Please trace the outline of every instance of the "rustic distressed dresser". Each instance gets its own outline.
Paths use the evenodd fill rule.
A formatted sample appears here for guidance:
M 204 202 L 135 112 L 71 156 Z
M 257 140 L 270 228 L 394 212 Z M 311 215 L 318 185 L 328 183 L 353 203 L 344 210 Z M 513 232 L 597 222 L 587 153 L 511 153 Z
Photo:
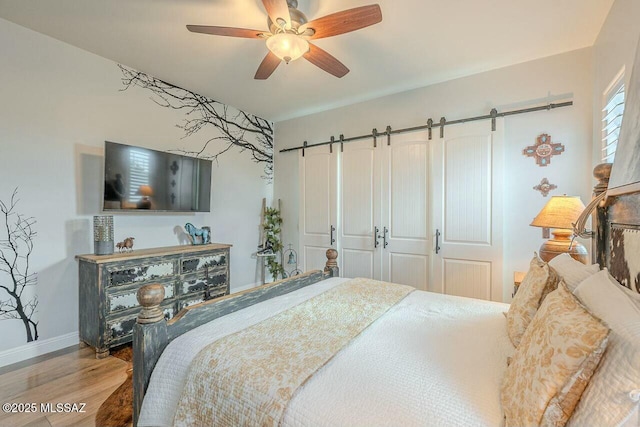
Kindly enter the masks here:
M 199 246 L 178 246 L 138 250 L 126 253 L 118 253 L 110 255 L 80 255 L 75 258 L 79 260 L 79 325 L 80 339 L 96 349 L 96 358 L 108 357 L 110 348 L 132 341 L 132 330 L 140 309 L 136 297 L 137 290 L 144 284 L 159 283 L 165 287 L 165 298 L 161 306 L 167 319 L 171 318 L 184 307 L 229 294 L 229 280 L 230 244 L 208 244 Z

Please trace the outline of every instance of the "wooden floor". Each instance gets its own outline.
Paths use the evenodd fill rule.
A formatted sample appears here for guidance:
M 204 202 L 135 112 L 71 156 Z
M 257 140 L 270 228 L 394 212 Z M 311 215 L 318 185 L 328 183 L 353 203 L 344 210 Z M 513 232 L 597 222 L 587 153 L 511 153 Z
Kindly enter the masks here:
M 6 413 L 4 409 L 0 414 L 0 426 L 20 427 L 21 426 L 37 427 L 70 426 L 95 426 L 95 415 L 101 405 L 113 391 L 121 385 L 127 377 L 128 363 L 111 356 L 100 360 L 95 359 L 95 353 L 92 348 L 79 345 L 36 360 L 21 363 L 0 369 L 0 403 L 35 404 L 36 412 Z M 68 404 L 85 404 L 84 413 L 76 413 L 54 412 L 57 403 Z M 48 403 L 52 404 L 50 409 L 46 408 Z

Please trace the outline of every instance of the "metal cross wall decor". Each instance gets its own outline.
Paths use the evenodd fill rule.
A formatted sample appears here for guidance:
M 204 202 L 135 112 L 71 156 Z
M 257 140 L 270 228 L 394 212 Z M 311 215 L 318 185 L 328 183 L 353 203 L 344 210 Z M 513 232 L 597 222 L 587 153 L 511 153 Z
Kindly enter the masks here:
M 547 166 L 550 162 L 552 156 L 559 155 L 565 151 L 564 145 L 560 143 L 552 143 L 550 134 L 542 134 L 537 137 L 537 141 L 534 145 L 526 147 L 523 151 L 523 155 L 530 157 L 534 157 L 536 160 L 536 164 L 542 167 Z
M 555 189 L 558 187 L 554 184 L 551 184 L 547 178 L 543 178 L 539 184 L 533 187 L 533 189 L 539 191 L 542 195 L 543 197 L 547 197 L 550 191 Z

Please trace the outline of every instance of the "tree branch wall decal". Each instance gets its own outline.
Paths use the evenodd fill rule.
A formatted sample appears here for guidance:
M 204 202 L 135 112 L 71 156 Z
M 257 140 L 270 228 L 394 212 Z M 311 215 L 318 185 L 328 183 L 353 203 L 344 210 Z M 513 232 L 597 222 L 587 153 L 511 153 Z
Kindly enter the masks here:
M 184 123 L 176 125 L 185 131 L 185 137 L 192 136 L 204 128 L 213 127 L 219 130 L 220 135 L 209 139 L 203 143 L 199 149 L 189 150 L 174 150 L 188 155 L 217 161 L 219 157 L 234 147 L 238 147 L 241 152 L 247 151 L 255 163 L 264 164 L 264 178 L 271 182 L 273 175 L 273 161 L 274 133 L 273 124 L 269 121 L 247 113 L 237 110 L 230 111 L 229 106 L 186 89 L 181 88 L 146 74 L 118 64 L 123 74 L 122 81 L 124 87 L 123 91 L 135 86 L 152 91 L 155 96 L 152 100 L 160 106 L 177 110 L 183 110 L 185 114 Z M 205 153 L 210 144 L 219 141 L 223 146 L 213 155 Z
M 22 321 L 26 330 L 27 343 L 38 339 L 38 322 L 34 321 L 33 317 L 38 304 L 37 295 L 26 301 L 24 293 L 26 288 L 37 284 L 37 275 L 30 270 L 30 259 L 33 252 L 33 246 L 36 232 L 33 228 L 36 222 L 34 218 L 25 216 L 16 212 L 16 207 L 19 201 L 16 187 L 9 202 L 0 201 L 0 211 L 3 222 L 0 237 L 0 273 L 4 273 L 0 278 L 0 290 L 5 291 L 0 294 L 0 298 L 5 292 L 10 298 L 6 300 L 0 299 L 0 315 L 0 319 L 17 319 Z

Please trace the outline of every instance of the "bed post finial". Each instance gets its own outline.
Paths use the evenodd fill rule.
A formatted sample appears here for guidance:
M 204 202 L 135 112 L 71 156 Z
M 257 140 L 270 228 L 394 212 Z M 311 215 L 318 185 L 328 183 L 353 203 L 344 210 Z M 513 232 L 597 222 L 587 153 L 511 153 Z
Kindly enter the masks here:
M 598 184 L 594 187 L 594 193 L 596 196 L 607 190 L 612 167 L 612 163 L 602 163 L 594 167 L 593 172 L 593 176 L 598 180 Z
M 164 314 L 160 307 L 160 305 L 164 299 L 165 290 L 163 286 L 157 283 L 145 285 L 139 288 L 137 292 L 137 299 L 142 308 L 137 318 L 137 323 L 144 324 L 155 323 L 164 319 Z
M 327 262 L 324 271 L 325 273 L 329 273 L 332 277 L 339 277 L 339 270 L 337 262 L 338 252 L 334 249 L 328 249 L 326 252 Z

